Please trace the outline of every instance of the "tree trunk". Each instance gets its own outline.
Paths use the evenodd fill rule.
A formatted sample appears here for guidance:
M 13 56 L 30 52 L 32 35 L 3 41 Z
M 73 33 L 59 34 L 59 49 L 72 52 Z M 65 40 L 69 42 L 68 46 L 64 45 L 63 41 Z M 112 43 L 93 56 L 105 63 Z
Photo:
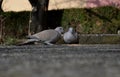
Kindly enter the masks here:
M 2 1 L 4 0 L 0 0 L 0 12 L 2 11 L 1 4 L 2 6 Z
M 0 45 L 2 42 L 2 25 L 3 27 L 2 22 L 2 15 L 0 14 Z M 2 1 L 4 0 L 0 0 L 0 13 L 2 12 L 2 7 L 1 9 Z
M 46 29 L 46 23 L 45 25 L 46 19 L 46 13 L 48 5 L 48 0 L 29 0 L 33 8 L 30 16 L 31 16 L 30 19 L 30 27 L 31 27 L 30 29 L 31 33 L 41 32 L 39 31 Z

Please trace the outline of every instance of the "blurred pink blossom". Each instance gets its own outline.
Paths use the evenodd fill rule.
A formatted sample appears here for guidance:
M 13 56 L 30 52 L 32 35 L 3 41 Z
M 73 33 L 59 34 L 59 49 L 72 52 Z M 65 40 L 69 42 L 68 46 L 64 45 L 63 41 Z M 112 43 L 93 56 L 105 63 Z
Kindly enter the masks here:
M 119 8 L 120 8 L 120 0 L 88 0 L 86 1 L 87 5 L 86 7 L 89 8 L 97 7 L 108 6 L 113 6 Z

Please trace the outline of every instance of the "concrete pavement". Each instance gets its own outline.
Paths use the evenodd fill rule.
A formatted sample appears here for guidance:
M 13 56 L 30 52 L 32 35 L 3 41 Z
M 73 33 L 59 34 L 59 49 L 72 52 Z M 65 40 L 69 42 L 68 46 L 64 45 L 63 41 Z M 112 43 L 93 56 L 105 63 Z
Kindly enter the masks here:
M 54 46 L 36 45 L 17 46 L 0 46 L 0 77 L 120 77 L 120 45 L 118 44 L 111 44 L 113 45 L 105 44 L 95 44 L 93 45 L 62 45 Z

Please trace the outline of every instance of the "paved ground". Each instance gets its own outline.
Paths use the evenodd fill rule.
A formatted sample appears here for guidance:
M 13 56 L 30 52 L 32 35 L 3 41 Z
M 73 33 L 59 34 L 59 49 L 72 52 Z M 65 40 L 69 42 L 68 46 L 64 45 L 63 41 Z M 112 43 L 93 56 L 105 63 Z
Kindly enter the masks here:
M 60 46 L 35 46 L 37 45 L 31 46 L 33 45 L 25 46 L 0 46 L 0 77 L 120 77 L 120 46 L 119 44 L 117 45 L 90 45 L 68 46 L 64 45 Z

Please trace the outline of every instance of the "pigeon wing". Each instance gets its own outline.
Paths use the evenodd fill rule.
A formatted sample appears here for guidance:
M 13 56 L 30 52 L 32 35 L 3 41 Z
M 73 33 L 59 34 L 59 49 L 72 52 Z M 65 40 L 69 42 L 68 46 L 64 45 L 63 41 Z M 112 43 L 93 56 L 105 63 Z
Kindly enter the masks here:
M 56 42 L 60 37 L 60 35 L 57 31 L 53 30 L 45 30 L 43 31 L 36 34 L 35 34 L 31 36 L 39 39 L 39 40 L 43 41 Z

